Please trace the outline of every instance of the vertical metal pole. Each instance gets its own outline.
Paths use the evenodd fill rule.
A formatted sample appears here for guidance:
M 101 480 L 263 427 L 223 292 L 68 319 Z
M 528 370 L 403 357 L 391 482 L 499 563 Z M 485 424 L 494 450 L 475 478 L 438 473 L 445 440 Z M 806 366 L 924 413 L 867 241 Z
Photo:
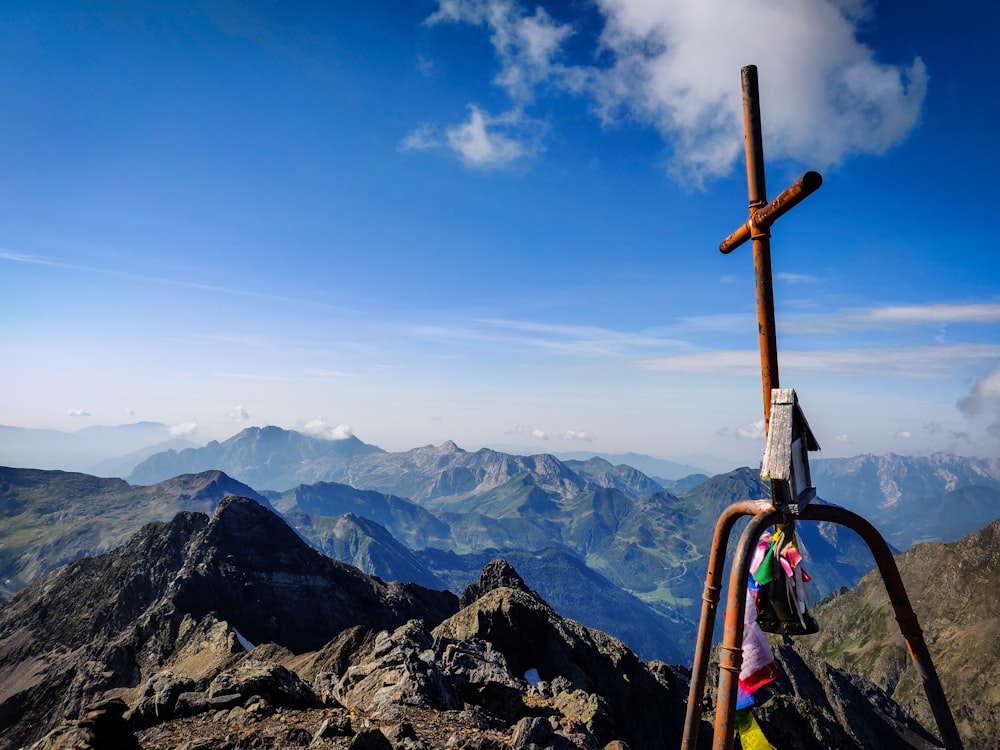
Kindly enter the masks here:
M 782 518 L 782 513 L 773 507 L 754 516 L 741 535 L 731 568 L 726 613 L 726 620 L 720 656 L 720 666 L 713 739 L 713 750 L 732 750 L 734 737 L 738 679 L 742 666 L 742 647 L 749 566 L 759 538 L 766 528 Z
M 769 230 L 756 224 L 754 220 L 755 212 L 767 204 L 766 193 L 757 67 L 750 64 L 742 69 L 742 81 L 746 159 L 749 201 L 749 216 L 756 283 L 760 353 L 765 426 L 765 436 L 769 427 L 771 390 L 780 387 L 777 354 Z
M 732 504 L 723 512 L 717 523 L 711 549 L 703 596 L 703 604 L 696 643 L 681 750 L 696 750 L 702 710 L 701 700 L 704 693 L 718 603 L 720 599 L 721 583 L 729 537 L 736 521 L 742 516 L 758 514 L 773 509 L 769 501 L 747 501 Z

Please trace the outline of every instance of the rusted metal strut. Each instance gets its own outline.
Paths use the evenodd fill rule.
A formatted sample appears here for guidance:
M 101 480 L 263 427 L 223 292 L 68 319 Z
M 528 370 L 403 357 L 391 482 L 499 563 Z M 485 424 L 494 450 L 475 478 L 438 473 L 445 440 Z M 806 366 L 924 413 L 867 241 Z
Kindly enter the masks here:
M 691 681 L 681 750 L 696 750 L 712 637 L 728 540 L 735 523 L 741 516 L 753 516 L 740 538 L 730 573 L 726 618 L 721 657 L 712 750 L 732 750 L 734 734 L 738 677 L 742 664 L 742 645 L 746 599 L 746 585 L 751 557 L 761 534 L 767 527 L 783 519 L 783 514 L 766 501 L 745 501 L 731 505 L 719 518 L 712 543 Z M 867 544 L 872 553 L 882 578 L 899 627 L 924 688 L 942 740 L 947 750 L 961 750 L 963 746 L 916 616 L 911 606 L 891 551 L 880 533 L 863 517 L 836 506 L 811 504 L 795 516 L 795 520 L 825 521 L 845 526 L 856 532 Z

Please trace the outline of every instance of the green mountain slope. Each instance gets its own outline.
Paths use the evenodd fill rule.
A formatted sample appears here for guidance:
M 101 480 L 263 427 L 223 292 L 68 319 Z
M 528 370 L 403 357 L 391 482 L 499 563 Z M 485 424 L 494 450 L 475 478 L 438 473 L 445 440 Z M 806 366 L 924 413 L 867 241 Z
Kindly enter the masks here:
M 452 544 L 449 526 L 419 505 L 402 498 L 370 490 L 360 490 L 347 485 L 329 482 L 321 482 L 316 484 L 299 486 L 273 497 L 272 502 L 275 508 L 284 514 L 301 513 L 311 516 L 338 516 L 349 513 L 374 521 L 384 527 L 403 543 L 414 549 L 426 546 L 450 548 Z
M 997 747 L 990 743 L 1000 736 L 1000 687 L 995 672 L 1000 661 L 1000 543 L 1000 519 L 979 531 L 950 544 L 921 543 L 896 558 L 908 595 L 922 628 L 936 669 L 967 747 Z M 873 571 L 852 590 L 816 609 L 822 632 L 801 640 L 832 664 L 859 674 L 887 691 L 904 707 L 928 727 L 935 726 L 922 686 L 908 655 L 879 576 Z

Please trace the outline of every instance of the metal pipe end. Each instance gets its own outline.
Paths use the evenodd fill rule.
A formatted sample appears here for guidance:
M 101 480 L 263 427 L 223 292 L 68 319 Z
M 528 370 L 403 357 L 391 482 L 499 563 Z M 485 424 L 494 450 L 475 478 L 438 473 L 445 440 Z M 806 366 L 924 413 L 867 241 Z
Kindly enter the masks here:
M 811 193 L 819 188 L 822 184 L 823 180 L 822 175 L 818 172 L 810 170 L 801 177 L 804 189 Z

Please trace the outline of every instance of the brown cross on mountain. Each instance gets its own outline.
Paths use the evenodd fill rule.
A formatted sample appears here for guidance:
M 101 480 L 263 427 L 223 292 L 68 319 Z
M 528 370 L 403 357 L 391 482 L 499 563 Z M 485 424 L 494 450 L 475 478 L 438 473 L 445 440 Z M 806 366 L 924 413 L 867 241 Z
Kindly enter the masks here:
M 765 424 L 765 432 L 770 424 L 771 391 L 779 386 L 770 249 L 770 225 L 821 186 L 822 178 L 818 172 L 808 171 L 773 200 L 767 203 L 766 195 L 757 72 L 756 65 L 742 68 L 744 124 L 749 202 L 749 217 L 743 225 L 724 240 L 719 246 L 720 252 L 729 253 L 748 239 L 752 240 L 757 296 L 759 337 Z

